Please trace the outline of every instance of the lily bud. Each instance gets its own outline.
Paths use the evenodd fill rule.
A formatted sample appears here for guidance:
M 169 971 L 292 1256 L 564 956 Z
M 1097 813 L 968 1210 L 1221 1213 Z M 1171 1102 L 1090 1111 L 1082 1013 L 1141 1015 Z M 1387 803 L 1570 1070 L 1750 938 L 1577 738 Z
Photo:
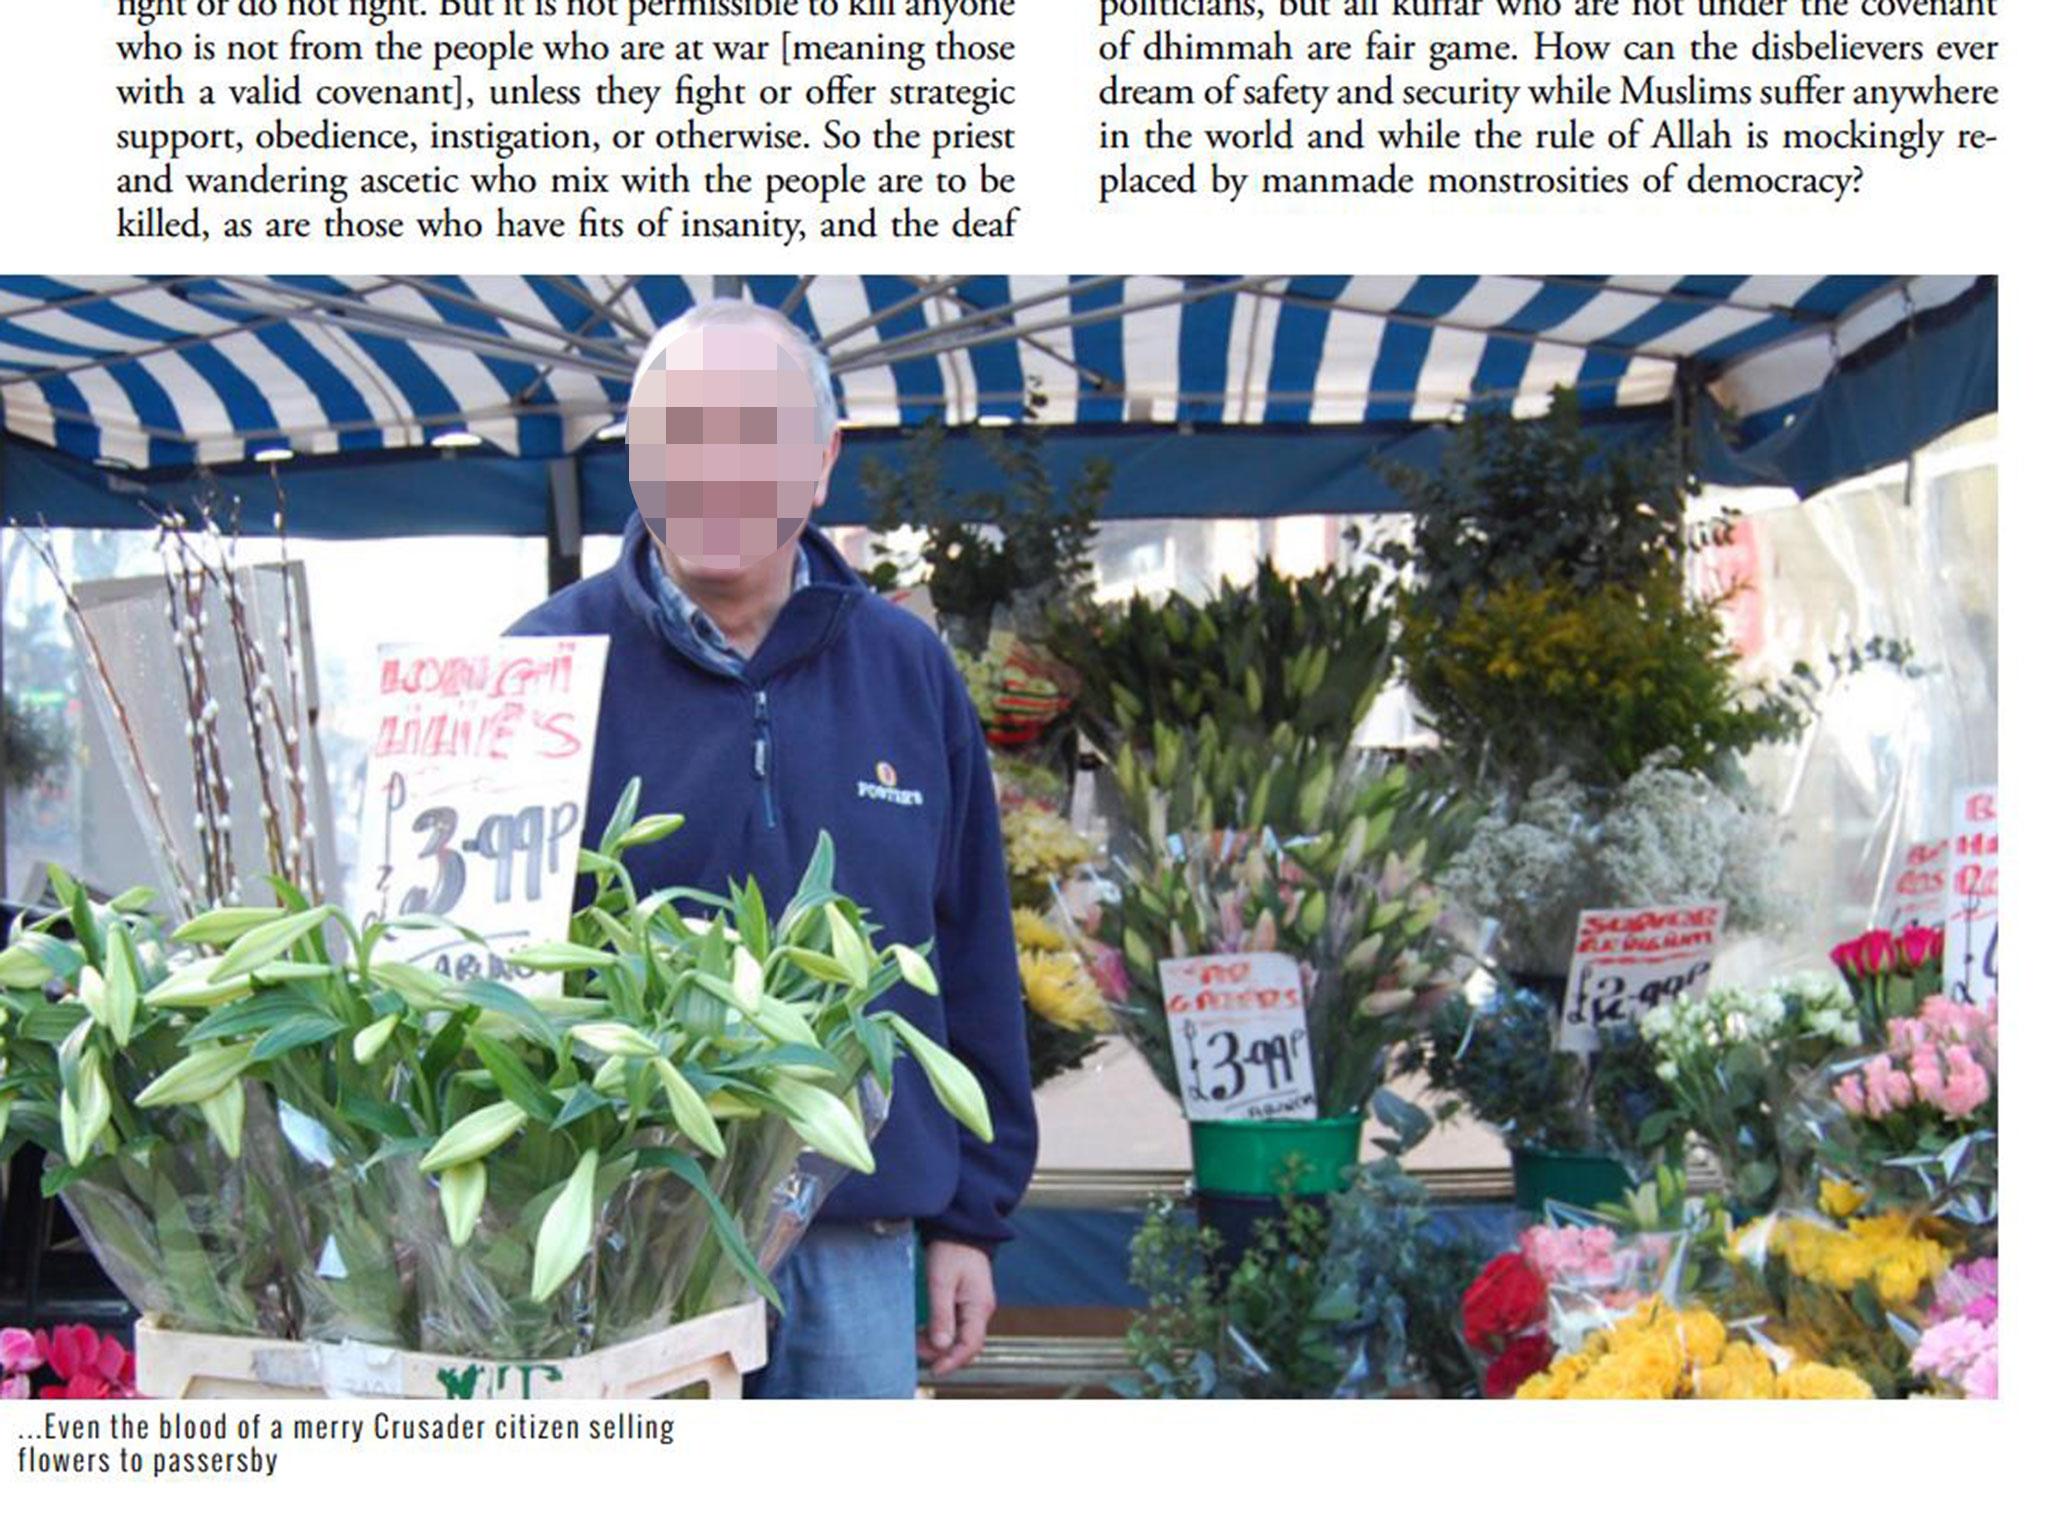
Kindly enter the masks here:
M 420 1172 L 431 1174 L 462 1163 L 480 1159 L 501 1145 L 520 1129 L 528 1117 L 518 1105 L 508 1102 L 499 1102 L 479 1109 L 465 1116 L 446 1131 L 420 1160 Z
M 470 1161 L 447 1168 L 440 1174 L 438 1193 L 451 1243 L 457 1248 L 465 1246 L 472 1236 L 479 1217 L 487 1190 L 487 1171 L 482 1161 Z
M 595 1150 L 587 1150 L 543 1217 L 536 1241 L 530 1298 L 536 1303 L 546 1301 L 579 1267 L 589 1247 L 594 1215 L 594 1182 L 599 1158 Z

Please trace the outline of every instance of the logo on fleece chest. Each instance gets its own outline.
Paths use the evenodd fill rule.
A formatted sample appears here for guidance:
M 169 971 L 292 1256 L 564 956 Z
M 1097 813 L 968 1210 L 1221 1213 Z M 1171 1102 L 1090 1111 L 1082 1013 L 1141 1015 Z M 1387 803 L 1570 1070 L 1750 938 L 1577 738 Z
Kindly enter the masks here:
M 859 798 L 902 807 L 918 807 L 923 805 L 925 797 L 920 789 L 904 786 L 897 768 L 886 760 L 878 760 L 873 766 L 873 778 L 856 778 L 856 790 Z

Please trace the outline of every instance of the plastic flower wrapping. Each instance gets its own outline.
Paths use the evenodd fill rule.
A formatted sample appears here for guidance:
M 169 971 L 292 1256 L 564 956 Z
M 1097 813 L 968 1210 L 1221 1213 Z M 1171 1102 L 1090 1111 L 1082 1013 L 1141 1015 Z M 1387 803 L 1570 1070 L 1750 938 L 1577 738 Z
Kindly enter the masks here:
M 1769 815 L 1705 775 L 1677 767 L 1658 756 L 1613 790 L 1593 788 L 1559 771 L 1535 783 L 1516 807 L 1496 809 L 1478 823 L 1469 841 L 1444 872 L 1442 886 L 1471 916 L 1498 924 L 1495 957 L 1513 973 L 1562 978 L 1568 971 L 1579 913 L 1586 910 L 1711 901 L 1726 903 L 1725 928 L 1730 933 L 1765 930 L 1782 921 L 1787 909 L 1774 880 L 1778 834 Z
M 60 912 L 16 927 L 0 957 L 0 1047 L 10 1111 L 0 1150 L 31 1136 L 52 1153 L 44 1187 L 64 1197 L 96 1255 L 134 1305 L 169 1326 L 199 1331 L 386 1344 L 486 1357 L 572 1355 L 772 1290 L 766 1276 L 845 1166 L 867 1170 L 899 1051 L 909 1052 L 946 1108 L 986 1138 L 987 1105 L 968 1070 L 885 1005 L 895 986 L 937 987 L 924 955 L 897 943 L 878 949 L 855 904 L 835 892 L 831 843 L 824 839 L 793 900 L 772 919 L 753 885 L 692 895 L 708 916 L 686 914 L 673 892 L 637 893 L 620 853 L 675 831 L 680 817 L 637 817 L 630 788 L 584 867 L 594 872 L 594 899 L 572 919 L 570 941 L 538 944 L 507 958 L 530 971 L 560 973 L 563 995 L 531 998 L 498 981 L 463 980 L 376 956 L 384 924 L 357 926 L 281 884 L 284 908 L 216 908 L 163 936 L 141 891 L 102 905 L 59 874 Z
M 1161 958 L 1271 952 L 1298 962 L 1319 1114 L 1327 1116 L 1359 1110 L 1379 1087 L 1398 1042 L 1454 994 L 1468 967 L 1433 881 L 1456 841 L 1456 814 L 1404 769 L 1360 757 L 1339 768 L 1326 759 L 1307 781 L 1285 786 L 1285 814 L 1271 818 L 1276 801 L 1255 793 L 1250 808 L 1270 815 L 1249 830 L 1213 829 L 1163 834 L 1165 796 L 1153 797 L 1152 835 L 1134 838 L 1112 868 L 1118 899 L 1102 904 L 1102 936 L 1122 957 L 1128 994 L 1119 1011 L 1125 1028 L 1170 1094 L 1180 1091 L 1158 970 Z
M 1750 1212 L 1768 1210 L 1799 1189 L 1816 1148 L 1807 1122 L 1794 1103 L 1815 1072 L 1833 1056 L 1862 1044 L 1862 1026 L 1852 999 L 1838 978 L 1815 975 L 1783 980 L 1757 990 L 1717 986 L 1701 998 L 1684 997 L 1651 1010 L 1642 1020 L 1641 1033 L 1656 1055 L 1655 1074 L 1666 1084 L 1676 1107 L 1666 1116 L 1654 1117 L 1643 1133 L 1645 1142 L 1681 1152 L 1689 1131 L 1716 1157 L 1734 1203 Z
M 1879 1205 L 1915 1207 L 1968 1227 L 1991 1229 L 1997 1221 L 1998 1012 L 1996 998 L 1982 1009 L 1936 996 L 1928 996 L 1911 1015 L 1887 1020 L 1876 1051 L 1833 1062 L 1808 1083 L 1797 1107 L 1823 1170 Z
M 1013 919 L 1034 1087 L 1083 1064 L 1106 1040 L 1114 1025 L 1105 986 L 1115 992 L 1115 976 L 1106 966 L 1111 953 L 1092 932 L 1100 921 L 1086 871 L 1098 851 L 1059 811 L 1054 801 L 1030 789 L 1030 773 L 1020 780 L 1006 756 L 996 763 L 999 799 L 1013 904 Z

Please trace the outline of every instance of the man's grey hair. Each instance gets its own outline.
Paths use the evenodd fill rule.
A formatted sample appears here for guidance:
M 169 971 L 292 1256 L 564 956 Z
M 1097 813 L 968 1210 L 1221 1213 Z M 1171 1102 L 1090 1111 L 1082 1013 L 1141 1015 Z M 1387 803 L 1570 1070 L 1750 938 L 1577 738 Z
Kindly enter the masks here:
M 816 419 L 820 440 L 829 439 L 838 426 L 838 409 L 833 390 L 830 364 L 821 349 L 805 332 L 780 311 L 742 299 L 716 298 L 695 305 L 662 327 L 650 339 L 635 372 L 634 387 L 671 343 L 680 337 L 713 327 L 753 326 L 769 330 L 801 360 L 809 376 L 816 405 Z

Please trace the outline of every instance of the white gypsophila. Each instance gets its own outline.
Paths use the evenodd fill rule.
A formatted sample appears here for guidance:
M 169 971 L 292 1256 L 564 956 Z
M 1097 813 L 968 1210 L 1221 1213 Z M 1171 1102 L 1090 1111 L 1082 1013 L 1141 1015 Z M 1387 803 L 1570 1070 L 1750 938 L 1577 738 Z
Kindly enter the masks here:
M 1773 820 L 1706 776 L 1671 766 L 1668 757 L 1660 754 L 1617 790 L 1602 822 L 1598 860 L 1599 876 L 1618 906 L 1658 905 L 1678 901 L 1722 901 L 1727 905 L 1726 926 L 1731 931 L 1753 931 L 1778 925 L 1787 915 L 1785 899 L 1773 888 L 1778 832 Z
M 1764 1033 L 1774 1033 L 1785 1022 L 1788 1010 L 1785 998 L 1776 991 L 1769 991 L 1756 995 L 1749 1009 Z
M 1472 916 L 1499 924 L 1501 957 L 1515 968 L 1556 975 L 1566 974 L 1579 911 L 1605 904 L 1592 871 L 1594 823 L 1590 791 L 1560 773 L 1538 782 L 1513 817 L 1498 811 L 1483 819 L 1440 882 L 1447 896 Z

